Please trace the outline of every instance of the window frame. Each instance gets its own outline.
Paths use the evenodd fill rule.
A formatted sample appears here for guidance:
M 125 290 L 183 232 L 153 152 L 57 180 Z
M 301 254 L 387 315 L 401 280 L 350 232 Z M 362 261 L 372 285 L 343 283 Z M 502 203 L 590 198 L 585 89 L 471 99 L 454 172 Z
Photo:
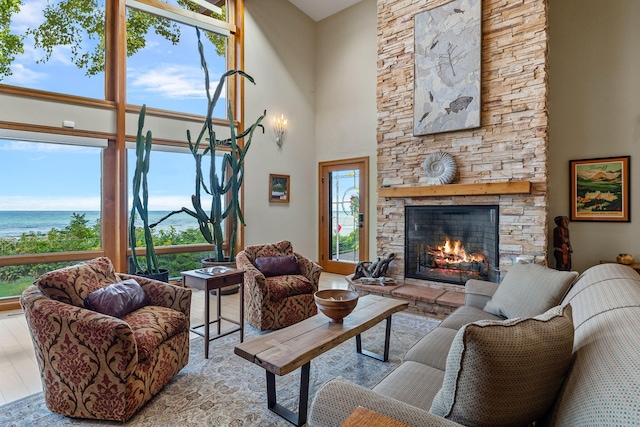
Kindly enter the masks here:
M 126 0 L 106 0 L 105 21 L 106 40 L 105 55 L 105 100 L 7 85 L 0 83 L 0 94 L 106 110 L 114 113 L 115 121 L 113 133 L 88 129 L 73 129 L 37 123 L 37 119 L 23 122 L 0 121 L 0 128 L 59 135 L 80 136 L 107 139 L 107 146 L 103 151 L 101 216 L 102 236 L 112 236 L 108 239 L 102 238 L 102 250 L 0 256 L 0 267 L 15 265 L 65 261 L 80 261 L 102 256 L 111 258 L 117 271 L 126 273 L 129 253 L 128 245 L 127 168 L 126 142 L 135 141 L 135 135 L 126 134 L 126 114 L 139 113 L 141 107 L 126 104 L 126 21 Z M 243 47 L 244 41 L 244 0 L 226 0 L 228 23 L 206 16 L 206 22 L 216 21 L 220 27 L 229 31 L 227 47 L 227 69 L 244 69 Z M 234 124 L 238 133 L 244 131 L 244 114 L 243 107 L 244 84 L 242 79 L 232 76 L 227 85 L 227 98 L 231 101 L 236 120 Z M 208 244 L 162 246 L 155 248 L 158 254 L 197 252 L 211 250 L 212 246 Z M 192 121 L 204 120 L 204 116 L 149 108 L 146 116 Z M 0 311 L 19 308 L 18 298 L 0 298 Z M 155 144 L 186 146 L 184 141 L 154 140 Z M 221 119 L 213 119 L 214 125 L 228 127 L 228 121 Z M 157 0 L 138 0 L 145 3 L 166 8 Z M 237 246 L 243 247 L 243 230 L 241 226 Z M 179 9 L 177 13 L 184 16 L 194 12 Z M 241 204 L 244 195 L 241 191 Z

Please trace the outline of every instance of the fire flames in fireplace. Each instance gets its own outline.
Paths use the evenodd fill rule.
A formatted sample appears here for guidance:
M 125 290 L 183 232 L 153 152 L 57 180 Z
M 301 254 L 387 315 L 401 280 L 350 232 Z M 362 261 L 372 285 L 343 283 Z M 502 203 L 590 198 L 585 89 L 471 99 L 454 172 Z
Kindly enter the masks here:
M 430 279 L 459 282 L 463 284 L 468 279 L 472 278 L 485 280 L 489 272 L 489 264 L 484 254 L 480 253 L 467 252 L 460 241 L 452 241 L 448 236 L 442 245 L 436 245 L 418 244 L 417 252 L 418 256 L 418 274 L 427 274 Z
M 439 268 L 469 269 L 467 264 L 479 263 L 483 263 L 485 270 L 487 267 L 487 261 L 484 255 L 482 254 L 471 253 L 467 254 L 464 247 L 459 240 L 452 243 L 450 238 L 448 236 L 442 246 L 428 246 L 428 254 L 432 258 L 432 262 Z

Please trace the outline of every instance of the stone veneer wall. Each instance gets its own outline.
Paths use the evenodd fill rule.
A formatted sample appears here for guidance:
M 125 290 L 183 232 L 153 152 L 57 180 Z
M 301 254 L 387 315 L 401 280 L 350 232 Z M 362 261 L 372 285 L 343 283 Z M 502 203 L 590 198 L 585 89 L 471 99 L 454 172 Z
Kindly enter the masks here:
M 422 163 L 429 154 L 440 151 L 447 152 L 455 158 L 458 171 L 454 183 L 481 183 L 527 180 L 532 182 L 532 193 L 523 195 L 427 197 L 411 198 L 377 198 L 377 249 L 379 257 L 395 252 L 397 266 L 389 272 L 399 282 L 429 285 L 433 287 L 461 290 L 459 286 L 404 278 L 404 205 L 440 205 L 499 204 L 500 270 L 507 270 L 517 255 L 533 255 L 538 263 L 546 263 L 548 199 L 547 195 L 548 111 L 548 5 L 547 0 L 482 0 L 482 33 L 481 128 L 423 136 L 413 136 L 413 85 L 414 15 L 447 2 L 449 0 L 378 0 L 378 58 L 377 109 L 378 113 L 377 150 L 378 185 L 403 186 L 424 185 Z

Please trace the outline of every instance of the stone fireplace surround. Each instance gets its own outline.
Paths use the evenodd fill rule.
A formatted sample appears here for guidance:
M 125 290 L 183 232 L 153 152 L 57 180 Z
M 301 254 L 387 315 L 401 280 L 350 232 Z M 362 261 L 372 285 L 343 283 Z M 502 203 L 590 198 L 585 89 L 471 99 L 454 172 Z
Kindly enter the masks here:
M 389 270 L 389 275 L 402 284 L 463 293 L 464 288 L 458 285 L 404 278 L 404 211 L 406 205 L 499 205 L 499 269 L 504 273 L 518 255 L 531 255 L 539 263 L 546 263 L 548 198 L 547 189 L 548 115 L 547 111 L 548 5 L 546 0 L 483 0 L 482 5 L 482 67 L 481 128 L 423 136 L 413 136 L 413 16 L 444 3 L 449 0 L 378 0 L 378 70 L 377 93 L 378 126 L 377 173 L 377 256 L 383 257 L 392 252 L 396 254 L 395 266 Z M 430 154 L 439 151 L 447 152 L 456 160 L 458 173 L 453 183 L 436 189 L 426 186 L 421 162 Z M 530 182 L 530 191 L 495 193 L 488 194 L 482 185 Z M 465 191 L 457 191 L 466 185 Z

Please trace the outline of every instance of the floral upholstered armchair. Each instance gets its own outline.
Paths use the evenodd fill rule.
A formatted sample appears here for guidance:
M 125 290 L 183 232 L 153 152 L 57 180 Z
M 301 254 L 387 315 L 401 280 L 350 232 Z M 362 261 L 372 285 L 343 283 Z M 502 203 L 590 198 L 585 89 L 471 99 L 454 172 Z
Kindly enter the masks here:
M 40 371 L 46 405 L 51 411 L 71 417 L 125 421 L 157 393 L 188 363 L 191 290 L 145 278 L 116 273 L 110 259 L 102 257 L 44 274 L 22 293 L 21 301 L 34 345 Z M 144 304 L 119 318 L 88 309 L 88 305 L 93 308 L 91 296 L 108 294 L 109 285 L 115 286 L 133 277 L 137 283 L 133 283 L 144 300 Z
M 313 294 L 317 291 L 319 278 L 322 268 L 311 260 L 293 251 L 291 241 L 281 241 L 273 244 L 248 246 L 241 252 L 236 255 L 237 268 L 244 270 L 244 296 L 245 318 L 250 324 L 262 331 L 282 328 L 297 323 L 318 313 Z

